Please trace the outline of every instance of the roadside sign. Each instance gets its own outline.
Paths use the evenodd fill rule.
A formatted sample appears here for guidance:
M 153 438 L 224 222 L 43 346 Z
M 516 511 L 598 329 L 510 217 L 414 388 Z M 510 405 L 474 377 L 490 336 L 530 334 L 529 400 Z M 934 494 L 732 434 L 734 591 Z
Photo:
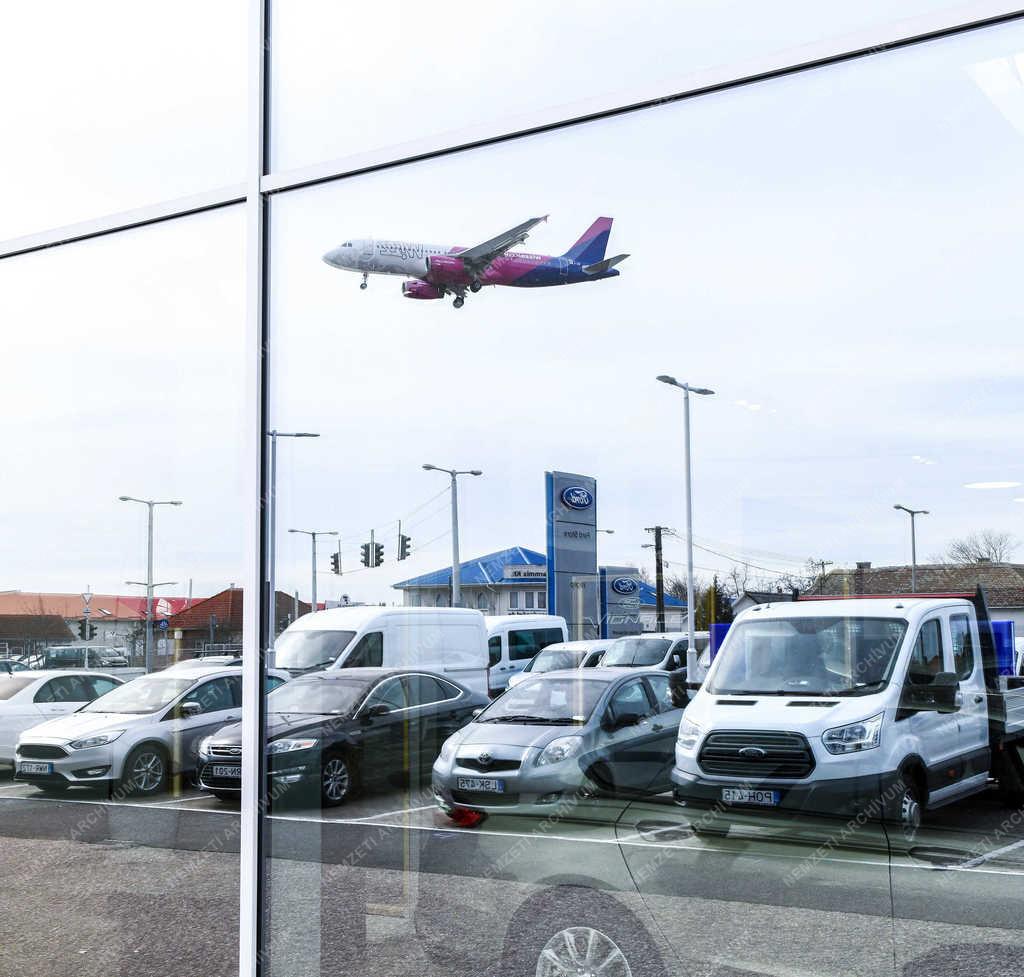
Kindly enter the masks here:
M 165 619 L 161 619 L 158 623 L 158 628 L 162 631 L 167 631 L 169 627 L 169 622 Z

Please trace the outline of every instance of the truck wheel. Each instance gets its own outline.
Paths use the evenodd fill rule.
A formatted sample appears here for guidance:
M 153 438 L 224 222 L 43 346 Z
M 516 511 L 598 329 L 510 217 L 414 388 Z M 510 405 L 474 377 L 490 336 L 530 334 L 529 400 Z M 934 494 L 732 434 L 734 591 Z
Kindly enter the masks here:
M 900 783 L 900 789 L 893 802 L 893 815 L 908 840 L 913 840 L 920 826 L 923 812 L 923 807 L 919 786 L 907 775 Z
M 1002 756 L 999 769 L 998 778 L 1001 799 L 1006 807 L 1018 809 L 1024 806 L 1024 777 L 1014 755 L 1006 753 Z

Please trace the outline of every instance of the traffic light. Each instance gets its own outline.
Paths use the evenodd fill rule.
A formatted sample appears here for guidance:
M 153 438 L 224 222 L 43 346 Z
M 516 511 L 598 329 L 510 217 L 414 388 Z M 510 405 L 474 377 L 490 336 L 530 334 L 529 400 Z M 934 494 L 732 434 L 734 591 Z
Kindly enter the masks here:
M 384 562 L 383 553 L 384 548 L 382 543 L 374 543 L 374 561 L 373 566 L 379 566 Z
M 371 558 L 371 547 L 369 543 L 364 543 L 361 547 L 361 562 L 364 567 L 372 567 Z
M 80 640 L 88 640 L 88 625 L 89 623 L 87 619 L 81 619 L 78 624 L 77 632 Z
M 399 538 L 398 557 L 399 562 L 409 557 L 411 545 L 411 539 L 408 535 L 400 534 Z
M 331 555 L 331 564 L 332 572 L 337 575 L 341 575 L 341 566 L 340 553 L 336 552 Z
M 97 632 L 97 628 L 95 624 L 88 622 L 87 627 L 87 635 L 86 640 L 92 640 L 95 636 Z

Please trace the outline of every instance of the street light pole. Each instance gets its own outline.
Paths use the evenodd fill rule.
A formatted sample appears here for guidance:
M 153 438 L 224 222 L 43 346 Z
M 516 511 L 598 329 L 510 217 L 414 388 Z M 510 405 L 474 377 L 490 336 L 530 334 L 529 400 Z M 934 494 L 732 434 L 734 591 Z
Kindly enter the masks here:
M 338 536 L 338 531 L 314 531 L 295 529 L 288 529 L 289 533 L 305 534 L 311 536 L 311 612 L 315 613 L 317 609 L 317 583 L 316 579 L 317 567 L 317 537 L 323 535 L 334 536 Z
M 268 621 L 268 648 L 272 648 L 276 637 L 276 575 L 275 570 L 276 548 L 276 482 L 277 460 L 277 439 L 281 437 L 302 438 L 316 438 L 321 436 L 317 433 L 305 432 L 285 432 L 271 430 L 266 433 L 270 439 L 270 467 L 267 537 L 267 574 L 269 594 Z
M 917 515 L 930 514 L 928 510 L 916 510 L 900 504 L 895 504 L 894 509 L 903 511 L 910 514 L 912 553 L 912 568 L 911 591 L 917 593 L 916 576 L 916 531 L 915 518 Z
M 692 520 L 692 488 L 690 430 L 690 394 L 709 396 L 715 394 L 711 389 L 694 387 L 667 375 L 659 375 L 656 379 L 661 382 L 682 389 L 684 394 L 684 449 L 686 496 L 687 593 L 688 646 L 687 651 L 687 681 L 692 682 L 697 670 L 698 657 L 695 645 L 695 623 L 693 567 Z
M 146 618 L 144 664 L 146 673 L 151 672 L 153 667 L 153 592 L 155 587 L 167 585 L 171 582 L 153 584 L 154 508 L 159 505 L 181 506 L 183 502 L 176 500 L 159 501 L 155 500 L 148 500 L 122 495 L 117 498 L 123 502 L 133 502 L 146 505 L 148 510 L 147 529 L 147 576 L 145 584 L 135 581 L 133 585 L 146 586 Z
M 459 543 L 458 514 L 458 488 L 457 477 L 464 474 L 479 476 L 483 474 L 481 470 L 461 470 L 449 469 L 429 464 L 423 464 L 422 469 L 430 471 L 439 471 L 449 474 L 451 482 L 452 561 L 452 607 L 461 606 L 461 589 Z

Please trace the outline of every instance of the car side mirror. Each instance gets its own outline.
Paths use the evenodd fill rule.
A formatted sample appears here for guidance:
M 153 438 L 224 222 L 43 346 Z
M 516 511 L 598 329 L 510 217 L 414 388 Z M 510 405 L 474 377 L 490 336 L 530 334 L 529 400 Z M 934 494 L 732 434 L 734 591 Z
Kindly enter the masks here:
M 484 711 L 484 707 L 480 707 L 473 710 L 470 717 L 474 720 Z
M 929 684 L 923 685 L 905 684 L 901 696 L 900 709 L 901 713 L 926 712 L 937 712 L 943 714 L 958 712 L 957 697 L 959 682 L 957 675 L 952 672 L 942 672 L 935 675 Z
M 384 703 L 378 703 L 368 708 L 363 714 L 363 719 L 368 720 L 390 714 L 391 710 Z
M 191 701 L 182 704 L 180 708 L 180 717 L 186 719 L 193 718 L 201 714 L 202 710 L 201 704 L 197 702 Z
M 610 733 L 626 727 L 639 725 L 640 717 L 634 713 L 627 713 L 617 716 L 610 713 L 606 713 L 601 722 L 602 728 Z
M 689 704 L 691 697 L 691 693 L 687 686 L 687 673 L 685 669 L 680 669 L 669 673 L 669 690 L 671 702 L 675 708 L 684 708 Z

